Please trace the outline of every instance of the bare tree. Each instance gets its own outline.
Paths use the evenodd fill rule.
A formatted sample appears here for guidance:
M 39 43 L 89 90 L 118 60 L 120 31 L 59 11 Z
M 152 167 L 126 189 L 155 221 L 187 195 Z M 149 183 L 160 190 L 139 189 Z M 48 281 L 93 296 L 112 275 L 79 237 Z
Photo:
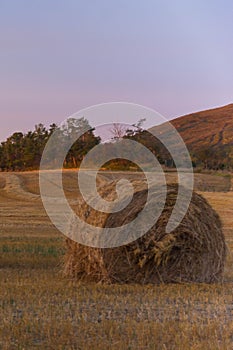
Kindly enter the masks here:
M 113 125 L 111 129 L 109 130 L 113 136 L 112 138 L 113 140 L 117 140 L 122 138 L 126 135 L 127 129 L 127 128 L 124 124 L 118 123 L 113 123 Z

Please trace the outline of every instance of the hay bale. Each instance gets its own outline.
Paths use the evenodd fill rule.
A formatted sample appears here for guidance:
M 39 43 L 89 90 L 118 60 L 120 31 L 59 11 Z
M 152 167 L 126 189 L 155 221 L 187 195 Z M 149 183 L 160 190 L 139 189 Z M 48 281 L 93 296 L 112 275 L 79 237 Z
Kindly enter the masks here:
M 159 219 L 151 229 L 144 236 L 129 244 L 114 248 L 94 248 L 85 246 L 72 241 L 72 235 L 78 230 L 82 230 L 82 226 L 78 228 L 74 221 L 71 221 L 69 232 L 71 238 L 67 238 L 67 252 L 65 258 L 64 271 L 67 276 L 84 281 L 118 283 L 149 283 L 190 282 L 202 282 L 209 283 L 221 281 L 223 272 L 226 254 L 226 247 L 220 219 L 218 215 L 201 195 L 193 192 L 192 199 L 188 211 L 179 226 L 172 233 L 166 233 L 166 226 L 176 201 L 178 187 L 175 183 L 167 186 L 167 196 L 164 209 Z M 80 217 L 88 222 L 101 227 L 114 227 L 126 224 L 135 218 L 146 203 L 147 197 L 147 191 L 144 183 L 135 182 L 135 192 L 131 203 L 120 212 L 112 214 L 101 213 L 101 215 L 81 200 L 77 211 Z M 107 200 L 112 200 L 115 196 L 115 182 L 103 186 L 98 192 Z M 154 205 L 156 206 L 162 188 L 154 187 Z

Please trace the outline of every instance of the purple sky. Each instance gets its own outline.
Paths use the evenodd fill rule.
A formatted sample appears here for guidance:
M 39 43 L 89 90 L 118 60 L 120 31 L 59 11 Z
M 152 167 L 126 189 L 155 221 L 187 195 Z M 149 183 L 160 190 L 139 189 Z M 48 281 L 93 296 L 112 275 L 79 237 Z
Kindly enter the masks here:
M 53 122 L 59 123 L 67 117 L 82 108 L 98 103 L 114 101 L 126 101 L 144 105 L 155 109 L 169 119 L 176 116 L 233 102 L 232 94 L 233 90 L 233 2 L 228 0 L 222 1 L 198 0 L 194 1 L 180 0 L 175 1 L 103 0 L 96 1 L 80 0 L 0 0 L 0 116 L 1 120 L 0 141 L 16 131 L 33 129 L 35 124 L 41 122 L 47 125 Z

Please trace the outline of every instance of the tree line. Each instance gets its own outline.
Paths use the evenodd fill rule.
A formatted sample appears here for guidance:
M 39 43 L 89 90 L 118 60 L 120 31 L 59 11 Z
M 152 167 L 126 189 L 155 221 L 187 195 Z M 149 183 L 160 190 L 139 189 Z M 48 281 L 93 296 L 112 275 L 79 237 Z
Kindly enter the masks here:
M 56 132 L 56 143 L 54 146 L 54 153 L 51 144 L 51 159 L 55 165 L 57 160 L 52 157 L 57 154 L 57 147 L 62 147 L 62 143 L 71 140 L 76 140 L 72 145 L 67 154 L 63 164 L 65 168 L 74 168 L 78 167 L 85 156 L 94 146 L 101 144 L 101 138 L 94 133 L 95 129 L 91 127 L 87 119 L 83 118 L 78 119 L 72 118 L 67 119 L 66 124 L 60 127 L 53 123 L 47 128 L 41 123 L 35 126 L 34 130 L 26 133 L 18 132 L 13 133 L 8 139 L 0 144 L 0 171 L 16 171 L 35 170 L 39 169 L 42 155 L 46 144 L 53 133 Z M 164 152 L 156 139 L 152 135 L 142 128 L 143 119 L 133 126 L 132 130 L 122 128 L 121 124 L 114 124 L 111 131 L 112 135 L 110 142 L 102 143 L 96 157 L 96 161 L 108 158 L 112 155 L 116 155 L 114 152 L 116 144 L 119 140 L 127 138 L 138 142 L 142 144 L 147 148 L 164 164 L 172 164 L 172 161 L 167 154 L 164 160 Z M 125 170 L 131 167 L 139 169 L 137 165 L 123 158 L 123 155 L 118 158 L 104 164 L 106 168 L 113 169 L 121 169 Z M 84 134 L 82 130 L 88 130 Z M 77 138 L 80 132 L 82 136 Z M 140 158 L 140 151 L 137 156 Z
M 81 138 L 74 142 L 67 155 L 64 162 L 64 167 L 77 167 L 85 155 L 92 147 L 100 142 L 100 138 L 94 135 L 94 129 L 91 128 L 88 122 L 85 118 L 76 119 L 71 118 L 67 120 L 67 124 L 63 128 L 59 128 L 55 123 L 51 124 L 48 129 L 41 123 L 35 126 L 35 129 L 26 133 L 18 132 L 13 133 L 8 139 L 0 144 L 0 167 L 1 171 L 15 171 L 34 170 L 39 169 L 42 154 L 46 144 L 50 137 L 55 131 L 60 134 L 61 141 L 70 137 L 81 128 L 90 128 Z
M 162 144 L 151 134 L 142 128 L 143 118 L 131 129 L 125 129 L 119 124 L 114 124 L 112 130 L 112 138 L 111 142 L 105 143 L 101 143 L 101 138 L 95 135 L 95 129 L 91 127 L 87 119 L 83 117 L 78 119 L 73 118 L 69 118 L 64 126 L 60 127 L 53 123 L 47 128 L 41 123 L 36 125 L 33 131 L 28 131 L 27 133 L 15 132 L 5 141 L 0 144 L 0 171 L 15 171 L 34 170 L 39 169 L 42 154 L 46 144 L 53 133 L 56 132 L 58 136 L 59 145 L 66 140 L 76 140 L 72 145 L 67 154 L 63 164 L 65 168 L 74 168 L 78 167 L 85 156 L 95 145 L 101 144 L 96 157 L 96 161 L 103 159 L 111 158 L 111 154 L 114 154 L 113 149 L 113 145 L 120 140 L 125 138 L 133 140 L 145 146 L 159 161 L 164 166 L 172 169 L 175 165 L 170 154 Z M 190 153 L 193 165 L 201 169 L 228 170 L 233 170 L 233 147 L 229 145 L 218 146 L 217 148 L 204 146 L 197 149 L 190 149 Z M 132 168 L 139 170 L 139 167 L 131 162 L 126 160 L 122 155 L 118 158 L 110 161 L 103 165 L 106 169 L 119 169 L 128 170 Z M 75 136 L 82 132 L 82 130 L 88 130 L 80 136 L 77 140 Z M 140 152 L 138 152 L 138 160 L 140 164 Z M 56 163 L 56 158 L 52 160 Z M 145 162 L 147 160 L 141 159 Z

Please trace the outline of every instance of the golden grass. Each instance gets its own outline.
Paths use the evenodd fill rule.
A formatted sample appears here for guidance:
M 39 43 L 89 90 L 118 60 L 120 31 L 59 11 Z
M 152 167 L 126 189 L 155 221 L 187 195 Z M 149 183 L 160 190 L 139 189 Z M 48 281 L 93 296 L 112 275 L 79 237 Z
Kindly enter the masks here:
M 157 286 L 123 285 L 106 286 L 89 284 L 79 285 L 63 277 L 60 272 L 60 265 L 63 255 L 64 242 L 62 236 L 54 229 L 39 202 L 17 201 L 0 190 L 0 252 L 0 305 L 1 315 L 0 338 L 0 349 L 98 349 L 172 349 L 176 350 L 219 349 L 231 350 L 233 342 L 233 317 L 232 294 L 233 283 L 232 254 L 229 254 L 223 284 L 203 285 L 196 284 L 164 285 Z M 233 252 L 233 232 L 229 226 L 233 227 L 232 194 L 205 193 L 216 209 L 220 211 L 227 234 L 228 249 Z

